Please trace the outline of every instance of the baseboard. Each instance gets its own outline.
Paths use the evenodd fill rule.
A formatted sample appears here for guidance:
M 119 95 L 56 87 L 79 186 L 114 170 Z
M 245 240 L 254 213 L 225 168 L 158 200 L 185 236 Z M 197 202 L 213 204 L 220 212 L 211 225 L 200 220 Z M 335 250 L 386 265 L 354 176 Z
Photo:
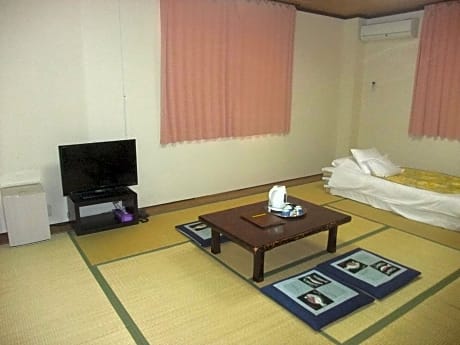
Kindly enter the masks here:
M 246 196 L 259 193 L 266 192 L 274 185 L 279 184 L 287 187 L 319 181 L 321 180 L 322 174 L 315 175 L 280 181 L 262 185 L 221 193 L 168 203 L 142 208 L 143 212 L 150 216 L 197 206 Z M 63 222 L 65 223 L 54 224 L 50 226 L 51 234 L 54 234 L 71 230 L 70 222 Z M 0 245 L 8 243 L 8 234 L 3 232 L 0 236 Z
M 268 192 L 273 185 L 284 185 L 287 187 L 320 181 L 322 177 L 322 173 L 317 175 L 314 175 L 287 180 L 274 182 L 272 183 L 226 192 L 205 196 L 184 200 L 152 206 L 144 208 L 145 212 L 149 215 L 154 215 L 198 206 L 211 203 L 228 200 L 264 192 Z

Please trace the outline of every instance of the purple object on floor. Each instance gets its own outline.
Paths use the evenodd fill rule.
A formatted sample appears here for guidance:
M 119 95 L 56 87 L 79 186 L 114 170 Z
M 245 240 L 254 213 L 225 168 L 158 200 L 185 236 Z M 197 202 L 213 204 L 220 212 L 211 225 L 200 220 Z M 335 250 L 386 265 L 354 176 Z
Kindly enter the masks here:
M 115 216 L 117 220 L 123 223 L 132 221 L 133 219 L 133 215 L 123 210 L 118 209 L 114 209 L 116 210 L 113 210 Z

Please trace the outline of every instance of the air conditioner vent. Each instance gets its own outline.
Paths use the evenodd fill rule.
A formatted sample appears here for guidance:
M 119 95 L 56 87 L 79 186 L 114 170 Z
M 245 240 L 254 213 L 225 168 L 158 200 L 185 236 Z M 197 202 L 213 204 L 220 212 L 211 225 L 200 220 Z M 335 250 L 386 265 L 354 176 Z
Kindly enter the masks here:
M 362 25 L 360 29 L 360 39 L 363 41 L 376 40 L 389 39 L 408 38 L 412 38 L 417 37 L 418 27 L 418 19 L 406 19 L 408 20 L 403 20 L 391 22 L 381 23 Z

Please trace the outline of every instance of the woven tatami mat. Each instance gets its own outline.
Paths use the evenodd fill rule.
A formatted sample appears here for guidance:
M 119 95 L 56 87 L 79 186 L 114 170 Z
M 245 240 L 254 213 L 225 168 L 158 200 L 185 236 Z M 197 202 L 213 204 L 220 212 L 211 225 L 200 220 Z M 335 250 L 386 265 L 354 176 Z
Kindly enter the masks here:
M 62 233 L 54 235 L 48 241 L 17 247 L 0 246 L 0 268 L 1 276 L 0 295 L 1 299 L 0 308 L 1 329 L 0 343 L 9 345 L 48 344 L 134 344 L 130 335 L 108 301 L 67 234 Z
M 445 345 L 458 344 L 460 337 L 460 279 L 458 279 L 446 287 L 406 314 L 401 316 L 398 321 L 388 325 L 378 333 L 361 344 L 378 344 L 382 345 L 405 344 L 432 344 Z
M 266 297 L 255 288 L 224 267 L 190 242 L 173 247 L 106 264 L 100 266 L 101 272 L 150 344 L 261 344 L 265 345 L 276 344 L 331 344 L 328 340 Z
M 266 197 L 265 193 L 219 202 L 213 203 L 177 211 L 160 214 L 149 217 L 149 222 L 127 227 L 110 230 L 82 236 L 76 236 L 75 240 L 88 259 L 90 263 L 94 265 L 109 261 L 142 253 L 187 241 L 187 238 L 175 230 L 175 225 L 186 223 L 198 219 L 199 215 L 245 204 L 264 200 Z
M 185 241 L 185 238 L 176 231 L 174 231 L 175 221 L 163 215 L 158 215 L 150 218 L 149 222 L 135 225 L 96 233 L 82 236 L 76 236 L 75 239 L 79 246 L 86 256 L 91 264 L 95 265 L 101 263 L 141 253 L 155 249 L 179 243 Z
M 414 234 L 446 245 L 460 250 L 460 232 L 445 229 L 407 219 L 392 212 L 379 209 L 351 200 L 342 200 L 331 204 L 335 208 L 355 214 L 364 215 L 371 219 L 388 225 Z
M 342 343 L 359 336 L 362 333 L 367 334 L 371 328 L 373 332 L 380 330 L 380 324 L 384 318 L 389 318 L 391 322 L 399 322 L 398 318 L 405 308 L 409 308 L 419 299 L 430 297 L 430 290 L 444 279 L 456 273 L 460 268 L 460 252 L 454 249 L 391 228 L 358 241 L 350 245 L 338 249 L 336 254 L 325 254 L 310 261 L 285 270 L 267 278 L 260 286 L 271 283 L 306 270 L 332 257 L 342 254 L 358 247 L 372 251 L 400 263 L 420 271 L 421 276 L 401 289 L 382 300 L 377 301 L 324 328 L 323 332 Z M 445 311 L 442 306 L 437 307 L 433 305 L 435 312 L 441 314 Z M 450 325 L 446 324 L 445 330 L 449 331 Z M 415 341 L 407 342 L 407 344 L 418 343 Z M 433 336 L 438 330 L 429 333 Z M 396 340 L 393 344 L 402 344 Z M 432 343 L 433 339 L 425 343 Z M 460 313 L 457 309 L 457 318 Z M 381 344 L 377 341 L 372 344 Z

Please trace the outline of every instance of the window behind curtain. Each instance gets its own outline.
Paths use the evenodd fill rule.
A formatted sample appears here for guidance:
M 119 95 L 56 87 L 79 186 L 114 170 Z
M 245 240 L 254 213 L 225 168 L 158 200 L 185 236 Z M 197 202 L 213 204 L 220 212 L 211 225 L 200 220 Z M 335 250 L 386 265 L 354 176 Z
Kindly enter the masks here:
M 289 132 L 290 122 L 293 47 L 295 18 L 295 7 L 263 0 L 161 0 L 162 70 L 162 91 L 161 144 L 194 140 L 228 137 L 238 137 L 265 134 L 284 134 Z
M 412 110 L 409 129 L 409 134 L 416 136 L 422 136 L 437 137 L 460 140 L 460 1 L 451 1 L 425 7 L 421 33 L 417 69 L 413 97 Z

